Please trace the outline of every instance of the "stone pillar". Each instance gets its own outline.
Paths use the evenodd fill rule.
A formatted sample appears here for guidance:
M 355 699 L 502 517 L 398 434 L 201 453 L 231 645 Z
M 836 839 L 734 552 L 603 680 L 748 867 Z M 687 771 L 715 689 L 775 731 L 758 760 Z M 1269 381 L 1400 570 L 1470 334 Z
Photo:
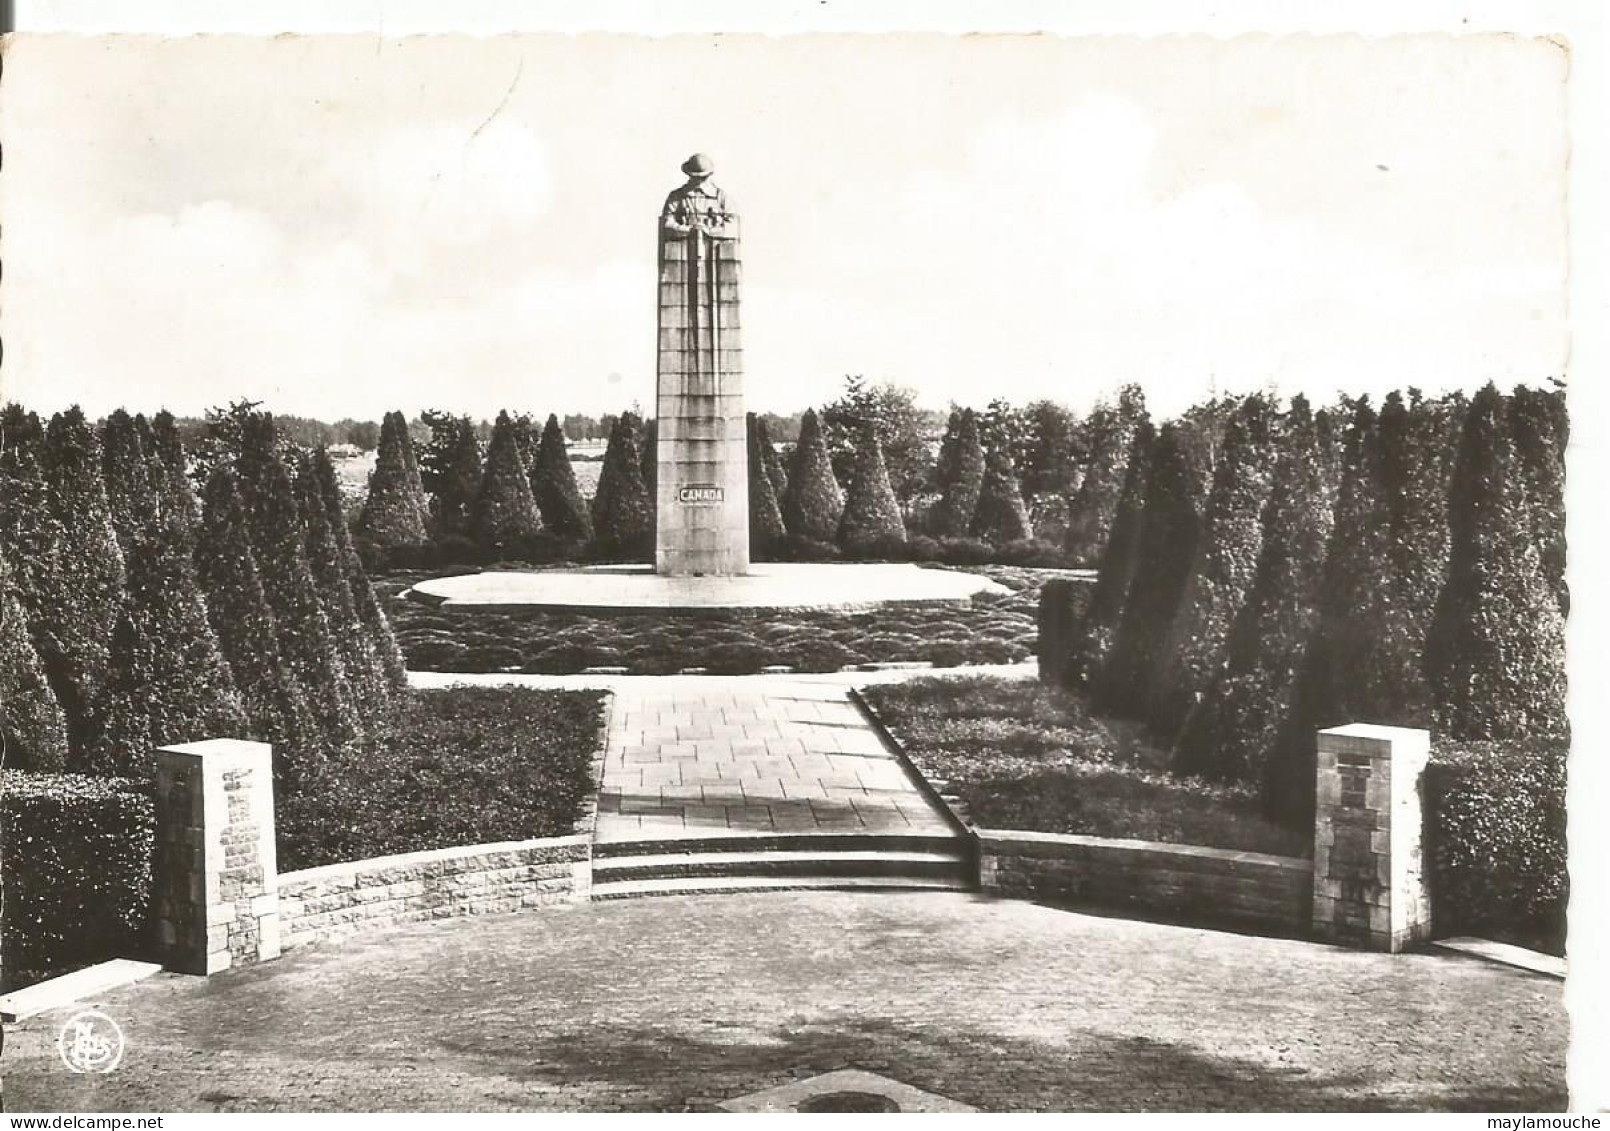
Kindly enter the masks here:
M 660 220 L 657 371 L 656 572 L 673 576 L 742 575 L 749 567 L 747 440 L 739 299 L 741 269 L 738 219 L 723 192 L 711 183 L 709 159 L 696 155 L 682 166 L 690 181 L 669 195 Z
M 207 975 L 235 966 L 276 958 L 280 951 L 271 746 L 256 742 L 220 739 L 159 748 L 155 751 L 157 832 L 155 903 L 160 953 L 165 967 L 178 972 Z
M 1364 724 L 1351 724 L 1318 733 L 1313 928 L 1318 938 L 1393 953 L 1430 936 L 1430 912 L 1422 839 L 1422 782 L 1429 754 L 1429 731 Z

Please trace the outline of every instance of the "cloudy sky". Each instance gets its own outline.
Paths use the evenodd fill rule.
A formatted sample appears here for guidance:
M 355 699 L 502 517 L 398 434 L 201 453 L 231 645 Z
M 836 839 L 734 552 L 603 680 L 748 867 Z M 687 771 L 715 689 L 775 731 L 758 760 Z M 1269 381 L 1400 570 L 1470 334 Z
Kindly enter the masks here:
M 1165 39 L 906 36 L 874 37 L 199 38 L 184 40 L 21 38 L 9 46 L 1 106 L 4 394 L 44 410 L 79 401 L 94 415 L 119 405 L 190 412 L 246 395 L 286 413 L 371 418 L 392 407 L 595 412 L 653 400 L 655 215 L 685 156 L 705 150 L 744 219 L 746 367 L 752 407 L 784 411 L 830 399 L 847 372 L 914 385 L 928 403 L 1050 396 L 1081 407 L 1122 381 L 1139 380 L 1164 412 L 1182 408 L 1209 386 L 1331 393 L 1535 381 L 1563 371 L 1568 349 L 1565 292 L 1565 55 L 1550 43 L 1499 37 Z

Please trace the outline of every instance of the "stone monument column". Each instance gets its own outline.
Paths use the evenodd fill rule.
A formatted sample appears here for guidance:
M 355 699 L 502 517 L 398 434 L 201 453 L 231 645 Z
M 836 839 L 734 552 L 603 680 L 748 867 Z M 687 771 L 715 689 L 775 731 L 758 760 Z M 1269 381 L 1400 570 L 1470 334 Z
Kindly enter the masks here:
M 740 342 L 739 292 L 739 222 L 722 190 L 711 183 L 712 163 L 701 153 L 682 164 L 688 181 L 668 196 L 659 221 L 659 291 L 658 295 L 656 572 L 673 576 L 731 576 L 748 570 L 747 438 Z

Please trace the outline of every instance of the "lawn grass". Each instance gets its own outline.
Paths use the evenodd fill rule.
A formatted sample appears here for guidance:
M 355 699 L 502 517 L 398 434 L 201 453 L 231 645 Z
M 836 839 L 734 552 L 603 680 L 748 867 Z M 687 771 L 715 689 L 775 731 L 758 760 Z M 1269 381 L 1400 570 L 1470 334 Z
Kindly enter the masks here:
M 277 802 L 277 850 L 280 869 L 287 871 L 384 855 L 464 845 L 571 834 L 594 785 L 592 769 L 604 704 L 602 693 L 518 688 L 457 688 L 406 693 L 389 734 L 359 759 L 327 768 L 317 785 Z
M 410 669 L 446 672 L 575 673 L 589 667 L 625 667 L 633 674 L 673 674 L 687 667 L 703 667 L 713 674 L 753 674 L 770 665 L 788 665 L 801 672 L 825 672 L 870 662 L 928 662 L 937 667 L 1018 662 L 1033 656 L 1038 592 L 1049 571 L 1020 567 L 986 566 L 977 570 L 1011 590 L 1006 594 L 981 594 L 964 605 L 894 604 L 859 613 L 718 610 L 706 613 L 630 613 L 602 615 L 537 610 L 479 611 L 471 607 L 433 607 L 395 597 L 416 574 L 392 576 L 380 590 L 387 596 L 387 610 Z
M 863 693 L 913 759 L 928 775 L 947 781 L 978 827 L 1126 838 L 1296 856 L 1311 855 L 1311 834 L 1281 827 L 1262 816 L 1253 790 L 1174 777 L 1168 772 L 1166 752 L 1148 743 L 1136 725 L 1092 717 L 1083 696 L 1028 680 L 977 677 L 923 679 L 866 688 Z

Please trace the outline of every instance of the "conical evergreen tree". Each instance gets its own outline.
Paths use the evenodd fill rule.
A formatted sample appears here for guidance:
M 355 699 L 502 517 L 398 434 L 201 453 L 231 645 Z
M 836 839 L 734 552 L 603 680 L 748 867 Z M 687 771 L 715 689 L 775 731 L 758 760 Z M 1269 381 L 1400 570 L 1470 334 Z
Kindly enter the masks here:
M 32 609 L 36 644 L 55 693 L 67 717 L 75 756 L 87 753 L 108 664 L 107 627 L 115 623 L 124 594 L 124 562 L 111 519 L 102 473 L 99 444 L 77 406 L 53 417 L 47 429 L 41 458 L 53 516 L 60 535 L 58 553 L 52 557 L 53 576 L 43 582 L 42 592 L 49 597 L 40 608 Z
M 359 520 L 359 532 L 368 544 L 383 552 L 412 549 L 426 543 L 427 535 L 420 504 L 422 494 L 417 482 L 417 467 L 411 476 L 406 456 L 407 430 L 400 413 L 388 413 L 383 417 L 376 463 L 369 476 L 367 496 Z
M 193 551 L 200 520 L 200 503 L 190 477 L 187 459 L 176 420 L 171 412 L 162 409 L 150 422 L 148 440 L 143 416 L 135 417 L 147 458 L 148 477 L 159 497 L 158 509 L 168 530 L 178 536 Z
M 839 545 L 852 552 L 859 548 L 873 549 L 904 541 L 905 533 L 903 519 L 887 473 L 876 428 L 870 423 L 864 426 L 855 454 L 850 484 L 839 526 L 838 537 Z
M 541 523 L 532 494 L 528 469 L 522 457 L 517 423 L 505 411 L 499 413 L 493 431 L 478 494 L 472 516 L 472 535 L 485 552 L 495 558 L 519 552 L 519 548 L 540 531 Z
M 1118 406 L 1098 405 L 1081 427 L 1083 445 L 1087 454 L 1084 474 L 1069 506 L 1069 521 L 1063 547 L 1071 560 L 1082 565 L 1096 565 L 1104 560 L 1104 552 L 1128 482 L 1128 460 L 1135 450 L 1134 437 L 1142 423 L 1150 423 L 1141 389 L 1128 385 L 1121 393 Z
M 1449 497 L 1450 566 L 1428 647 L 1427 669 L 1434 695 L 1437 731 L 1459 739 L 1505 739 L 1566 733 L 1563 619 L 1532 539 L 1521 535 L 1532 528 L 1503 398 L 1490 383 L 1473 399 L 1465 423 Z
M 308 561 L 302 516 L 290 474 L 276 450 L 276 435 L 271 416 L 258 412 L 248 420 L 239 461 L 238 482 L 247 512 L 255 557 L 269 608 L 275 617 L 281 653 L 307 698 L 327 750 L 340 749 L 357 740 L 360 732 L 354 705 L 345 696 L 348 681 Z
M 585 542 L 592 538 L 591 514 L 577 486 L 564 434 L 557 416 L 550 414 L 541 437 L 536 466 L 532 469 L 531 480 L 534 497 L 539 508 L 543 525 L 561 538 Z
M 631 413 L 622 413 L 612 429 L 592 507 L 595 544 L 599 555 L 609 559 L 646 560 L 652 552 L 653 523 L 653 505 L 642 479 L 640 454 L 637 447 L 636 424 Z
M 389 707 L 388 686 L 372 643 L 359 620 L 347 576 L 345 557 L 339 547 L 311 454 L 303 452 L 298 461 L 295 486 L 306 555 L 318 598 L 340 659 L 340 669 L 345 678 L 341 693 L 360 719 L 363 732 L 373 734 L 382 723 Z
M 424 488 L 411 432 L 403 412 L 396 411 L 391 414 L 396 437 L 399 445 L 405 470 L 405 481 L 408 492 L 414 498 L 424 529 L 429 530 L 431 519 L 430 503 Z
M 0 548 L 0 737 L 7 770 L 29 770 L 39 772 L 62 772 L 68 761 L 68 738 L 65 717 L 48 682 L 29 633 L 27 614 L 11 583 L 12 573 L 4 552 Z
M 38 639 L 45 625 L 54 623 L 54 614 L 59 614 L 51 588 L 59 577 L 61 548 L 65 536 L 51 508 L 49 488 L 39 461 L 43 451 L 44 428 L 36 415 L 12 404 L 0 411 L 0 551 L 10 563 L 9 583 L 31 619 L 37 649 L 49 646 Z
M 237 737 L 246 729 L 242 704 L 212 628 L 190 558 L 179 541 L 158 525 L 145 528 L 131 543 L 127 563 L 127 600 L 117 617 L 111 641 L 109 668 L 97 733 L 85 767 L 92 773 L 147 779 L 154 773 L 153 751 L 157 746 L 215 738 Z
M 350 535 L 342 520 L 346 512 L 338 476 L 327 451 L 319 447 L 312 455 L 312 467 L 336 549 L 339 555 L 357 615 L 379 665 L 383 693 L 406 685 L 406 668 L 402 653 Z
M 1177 429 L 1172 423 L 1163 426 L 1154 446 L 1140 523 L 1139 556 L 1109 653 L 1093 684 L 1093 706 L 1103 713 L 1133 718 L 1146 716 L 1167 631 L 1180 605 L 1196 548 L 1199 520 L 1192 504 L 1192 468 Z
M 1333 518 L 1315 421 L 1304 397 L 1293 398 L 1273 491 L 1264 512 L 1264 536 L 1252 589 L 1231 630 L 1224 667 L 1180 736 L 1179 761 L 1217 779 L 1248 781 L 1264 786 L 1274 758 L 1280 726 L 1290 711 L 1301 668 L 1317 617 L 1318 599 Z
M 985 454 L 980 442 L 977 416 L 970 407 L 953 410 L 941 447 L 937 470 L 940 499 L 935 508 L 933 519 L 933 533 L 939 537 L 963 537 L 971 531 L 985 481 Z
M 656 491 L 658 467 L 658 434 L 657 419 L 649 419 L 643 425 L 639 454 L 641 475 L 649 496 L 653 499 Z
M 990 450 L 986 460 L 986 467 L 969 532 L 972 537 L 1000 545 L 1032 538 L 1033 529 L 1010 453 L 1003 447 Z
M 1274 463 L 1273 410 L 1266 398 L 1256 395 L 1246 398 L 1231 417 L 1215 469 L 1202 535 L 1198 540 L 1193 567 L 1161 654 L 1161 665 L 1154 685 L 1150 716 L 1159 733 L 1173 739 L 1202 698 L 1224 659 L 1230 628 L 1251 587 L 1262 543 L 1262 511 L 1271 489 Z M 1201 767 L 1179 765 L 1185 773 L 1200 773 Z
M 787 490 L 787 474 L 780 456 L 774 443 L 765 416 L 756 417 L 760 451 L 763 456 L 766 474 L 780 509 L 782 500 Z
M 748 441 L 747 475 L 748 487 L 750 553 L 753 560 L 775 560 L 786 539 L 786 531 L 779 506 L 766 467 L 764 449 L 764 423 L 752 412 L 747 415 Z
M 535 467 L 539 440 L 539 435 L 532 416 L 527 413 L 509 414 L 517 449 L 522 463 L 529 473 Z
M 234 470 L 225 464 L 215 469 L 206 487 L 202 521 L 195 554 L 197 579 L 205 599 L 209 619 L 242 700 L 247 734 L 271 744 L 276 788 L 283 797 L 294 794 L 316 775 L 326 753 L 324 738 L 308 704 L 306 692 L 296 680 L 280 649 L 278 624 L 270 611 L 252 550 L 246 516 L 237 491 Z
M 102 427 L 101 436 L 102 467 L 110 516 L 121 549 L 126 555 L 131 541 L 155 521 L 158 504 L 158 495 L 150 478 L 148 460 L 133 418 L 121 407 L 110 414 Z
M 1123 483 L 1088 606 L 1078 629 L 1065 673 L 1070 686 L 1091 686 L 1108 657 L 1138 563 L 1144 504 L 1156 438 L 1149 419 L 1141 419 L 1135 430 L 1126 459 Z
M 437 482 L 432 510 L 435 532 L 438 537 L 457 536 L 471 536 L 475 506 L 480 494 L 482 470 L 482 456 L 474 425 L 466 415 L 452 420 L 451 427 L 453 432 Z
M 834 474 L 818 417 L 813 409 L 804 413 L 788 476 L 788 488 L 781 505 L 785 525 L 791 536 L 829 544 L 835 540 L 844 507 L 843 495 Z

